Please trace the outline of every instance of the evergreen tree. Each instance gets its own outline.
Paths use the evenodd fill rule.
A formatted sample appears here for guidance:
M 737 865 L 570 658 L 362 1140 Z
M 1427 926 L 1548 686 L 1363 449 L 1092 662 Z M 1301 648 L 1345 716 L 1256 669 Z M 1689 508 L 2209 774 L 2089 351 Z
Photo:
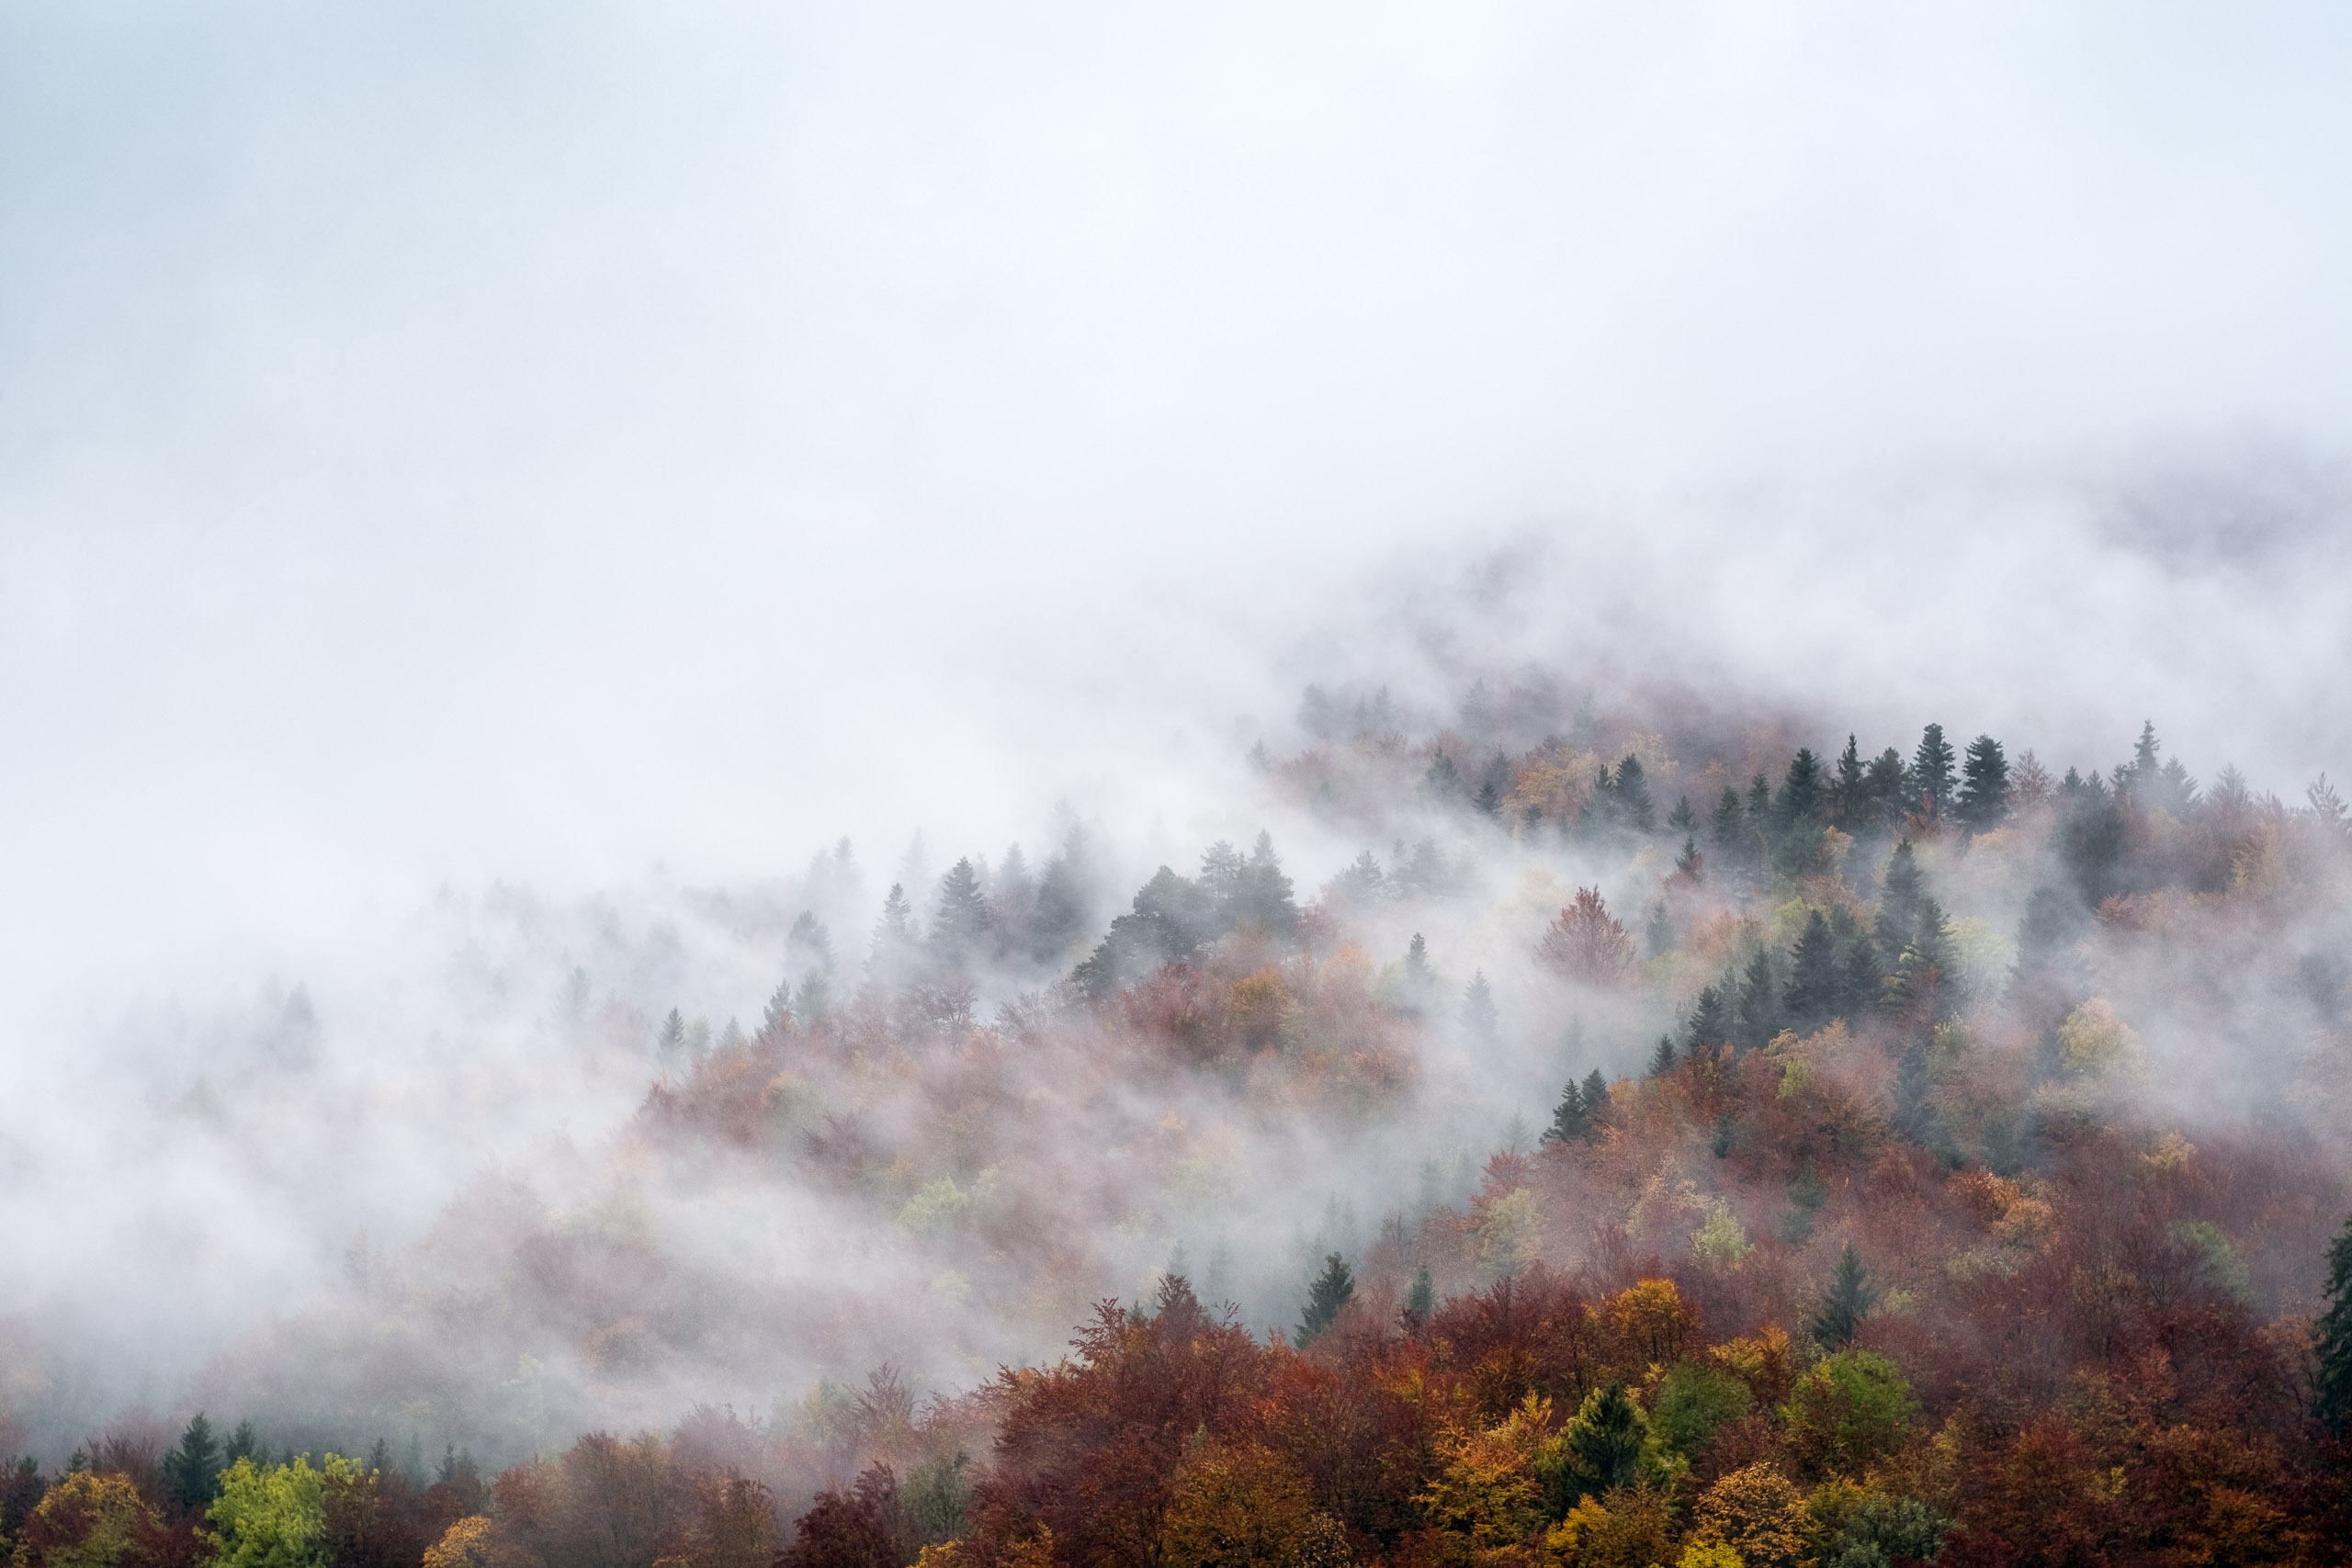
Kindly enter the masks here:
M 1925 894 L 1911 841 L 1906 838 L 1899 840 L 1884 870 L 1876 928 L 1887 964 L 1896 964 L 1917 929 L 1919 908 Z
M 1712 984 L 1702 987 L 1686 1027 L 1686 1049 L 1694 1053 L 1703 1047 L 1718 1046 L 1731 1039 L 1730 1017 L 1724 990 Z
M 1856 736 L 1849 734 L 1849 739 L 1836 764 L 1835 775 L 1828 790 L 1832 818 L 1849 831 L 1858 831 L 1862 825 L 1867 799 L 1865 765 L 1860 758 Z
M 1551 1126 L 1543 1134 L 1542 1141 L 1566 1143 L 1583 1136 L 1588 1125 L 1589 1115 L 1582 1092 L 1575 1080 L 1571 1079 L 1565 1089 L 1561 1103 L 1556 1107 Z
M 666 1072 L 684 1060 L 686 1054 L 686 1030 L 685 1021 L 680 1010 L 673 1008 L 665 1018 L 657 1040 L 657 1059 L 662 1070 Z
M 1928 1116 L 1926 1103 L 1930 1083 L 1925 1043 L 1915 1039 L 1900 1055 L 1894 1093 L 1895 1128 L 1915 1143 L 1926 1143 Z
M 787 976 L 781 981 L 763 1009 L 762 1034 L 776 1034 L 788 1031 L 794 1023 L 794 1015 L 791 1009 L 792 988 L 791 979 Z
M 1476 811 L 1491 819 L 1500 821 L 1501 795 L 1494 782 L 1490 779 L 1482 783 L 1474 798 L 1474 807 Z
M 1846 1017 L 1858 1020 L 1876 1010 L 1882 995 L 1884 974 L 1876 945 L 1867 937 L 1858 936 L 1849 943 L 1841 976 L 1840 1005 Z
M 1679 796 L 1677 804 L 1667 818 L 1668 828 L 1687 837 L 1696 832 L 1697 816 L 1687 794 Z
M 1597 1130 L 1597 1124 L 1609 1104 L 1608 1083 L 1597 1066 L 1589 1073 L 1582 1085 L 1582 1096 L 1588 1134 Z
M 1673 951 L 1676 945 L 1676 935 L 1672 920 L 1666 903 L 1660 900 L 1654 902 L 1645 925 L 1645 939 L 1647 956 L 1655 958 Z
M 1988 735 L 1980 735 L 1966 747 L 1962 786 L 1955 808 L 1955 815 L 1972 832 L 1984 833 L 1997 828 L 2008 814 L 2008 765 L 2000 743 Z
M 262 1452 L 255 1431 L 250 1420 L 242 1420 L 230 1435 L 221 1457 L 221 1469 L 231 1468 L 241 1459 L 253 1459 L 259 1462 Z
M 1418 1267 L 1403 1309 L 1404 1314 L 1411 1325 L 1417 1328 L 1427 1324 L 1433 1314 L 1435 1303 L 1433 1281 L 1429 1267 L 1424 1265 Z
M 1491 1044 L 1499 1037 L 1498 1013 L 1492 998 L 1491 987 L 1481 971 L 1476 971 L 1465 989 L 1461 1013 L 1461 1021 L 1465 1035 L 1474 1042 Z
M 1423 777 L 1422 791 L 1429 797 L 1442 801 L 1450 800 L 1459 790 L 1458 770 L 1453 760 L 1442 750 L 1436 752 Z
M 978 870 L 969 857 L 960 858 L 943 880 L 937 906 L 928 936 L 933 960 L 944 969 L 958 973 L 985 948 L 992 919 Z
M 1866 772 L 1863 788 L 1863 802 L 1857 827 L 1899 827 L 1914 803 L 1910 796 L 1906 770 L 1898 751 L 1890 746 L 1871 761 Z
M 1741 979 L 1736 1005 L 1735 1043 L 1743 1049 L 1754 1049 L 1769 1042 L 1780 1031 L 1781 1023 L 1777 987 L 1769 952 L 1759 949 L 1751 958 Z
M 1049 860 L 1038 882 L 1027 955 L 1035 963 L 1057 966 L 1068 961 L 1075 945 L 1082 940 L 1092 922 L 1089 887 L 1088 859 L 1082 831 L 1073 824 L 1057 853 Z
M 2329 1249 L 2325 1308 L 2314 1326 L 2312 1342 L 2316 1359 L 2314 1413 L 2339 1438 L 2352 1437 L 2352 1218 L 2348 1221 Z
M 1826 1025 L 1838 1010 L 1842 988 L 1836 943 L 1826 917 L 1817 908 L 1811 911 L 1792 954 L 1790 974 L 1782 996 L 1788 1024 L 1801 1034 L 1809 1034 Z
M 1671 1072 L 1676 1063 L 1677 1054 L 1671 1035 L 1662 1034 L 1658 1039 L 1649 1065 L 1649 1074 L 1653 1077 L 1662 1077 Z
M 1711 839 L 1719 855 L 1733 856 L 1743 837 L 1744 815 L 1737 794 L 1726 785 L 1710 818 Z
M 1833 1280 L 1821 1309 L 1811 1324 L 1812 1336 L 1825 1348 L 1835 1352 L 1850 1345 L 1876 1298 L 1860 1255 L 1850 1240 L 1842 1248 Z
M 1233 913 L 1236 924 L 1251 924 L 1275 937 L 1288 937 L 1295 932 L 1298 917 L 1292 880 L 1283 871 L 1270 834 L 1261 829 L 1239 874 Z
M 1920 798 L 1931 818 L 1945 815 L 1952 802 L 1956 784 L 1955 754 L 1939 724 L 1932 723 L 1927 725 L 1913 758 L 1910 782 L 1916 797 Z
M 1570 1506 L 1582 1496 L 1601 1496 L 1634 1484 L 1648 1433 L 1647 1421 L 1622 1382 L 1612 1382 L 1588 1396 L 1562 1433 L 1570 1460 L 1562 1478 L 1567 1483 L 1553 1500 L 1555 1510 L 1564 1514 L 1563 1500 Z
M 901 884 L 894 883 L 888 892 L 874 932 L 867 966 L 870 975 L 887 984 L 899 984 L 912 977 L 921 947 L 911 905 Z
M 2084 907 L 2094 909 L 2121 888 L 2120 873 L 2127 846 L 2123 811 L 2113 792 L 2096 773 L 2085 779 L 2070 768 L 2062 787 L 2062 804 L 2054 833 L 2060 860 L 2074 878 Z
M 1811 821 L 1820 811 L 1823 793 L 1822 771 L 1817 757 L 1807 748 L 1801 748 L 1792 760 L 1781 785 L 1778 801 L 1778 816 L 1782 828 Z
M 1308 1296 L 1294 1344 L 1302 1348 L 1313 1342 L 1330 1327 L 1354 1294 L 1355 1285 L 1351 1272 L 1340 1252 L 1327 1254 L 1323 1269 L 1309 1285 Z
M 2009 994 L 2013 1004 L 2029 1017 L 2062 1017 L 2078 1004 L 2084 977 L 2076 945 L 2085 913 L 2078 903 L 2065 892 L 2046 886 L 2038 887 L 2029 898 L 2018 935 L 2018 958 L 2012 973 Z
M 1621 762 L 1613 793 L 1618 819 L 1624 826 L 1645 837 L 1656 830 L 1653 802 L 1643 767 L 1636 756 L 1628 754 Z
M 1422 933 L 1417 931 L 1412 936 L 1403 965 L 1403 1000 L 1407 1010 L 1417 1015 L 1425 1009 L 1435 986 L 1435 976 L 1428 958 L 1426 942 Z
M 1693 837 L 1686 836 L 1681 850 L 1675 863 L 1677 874 L 1694 883 L 1699 882 L 1702 877 L 1703 859 Z
M 190 1514 L 201 1512 L 217 1495 L 219 1472 L 222 1467 L 221 1455 L 209 1421 L 200 1411 L 190 1421 L 177 1444 L 163 1456 L 162 1468 L 166 1494 L 176 1508 Z

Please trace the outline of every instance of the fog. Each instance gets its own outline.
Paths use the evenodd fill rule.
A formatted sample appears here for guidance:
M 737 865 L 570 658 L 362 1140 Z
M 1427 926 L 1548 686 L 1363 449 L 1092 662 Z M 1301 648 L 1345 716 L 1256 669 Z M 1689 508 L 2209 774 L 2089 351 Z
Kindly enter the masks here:
M 551 1204 L 589 1190 L 654 1069 L 650 1030 L 669 1006 L 754 1028 L 812 857 L 849 837 L 863 879 L 826 917 L 849 970 L 918 831 L 930 873 L 1017 840 L 1040 863 L 1075 818 L 1099 846 L 1102 920 L 1154 867 L 1271 828 L 1304 897 L 1373 840 L 1284 806 L 1247 764 L 1253 743 L 1295 750 L 1301 687 L 1392 692 L 1439 726 L 1473 684 L 1542 670 L 1607 702 L 1672 701 L 1818 748 L 1992 730 L 2057 766 L 2113 764 L 2148 716 L 2202 778 L 2232 761 L 2290 800 L 2321 770 L 2352 773 L 2346 555 L 2352 25 L 2324 8 L 1963 7 L 1219 7 L 1164 18 L 1074 7 L 153 6 L 0 8 L 0 980 L 2 1318 L 96 1382 L 40 1395 L 46 1420 L 138 1399 L 169 1411 L 245 1325 L 347 1278 L 356 1237 L 407 1247 L 485 1169 L 527 1177 Z M 1561 1065 L 1531 1054 L 1519 1081 L 1433 1093 L 1430 1138 L 1495 1139 L 1505 1101 Z M 794 1352 L 733 1392 L 685 1374 L 629 1396 L 629 1419 L 840 1370 Z M 581 1047 L 559 999 L 575 964 L 616 1022 Z M 842 1223 L 815 1201 L 760 1245 L 797 1258 Z M 974 1337 L 947 1378 L 1040 1350 L 1025 1328 Z M 1507 881 L 1433 941 L 1449 966 L 1474 953 Z M 1313 1220 L 1252 1213 L 1271 1269 Z

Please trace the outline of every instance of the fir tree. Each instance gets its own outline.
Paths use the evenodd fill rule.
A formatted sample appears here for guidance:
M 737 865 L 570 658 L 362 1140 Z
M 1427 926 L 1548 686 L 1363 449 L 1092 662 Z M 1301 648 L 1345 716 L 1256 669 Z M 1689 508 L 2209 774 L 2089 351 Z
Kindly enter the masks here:
M 657 1040 L 657 1060 L 664 1071 L 682 1062 L 686 1055 L 686 1024 L 681 1010 L 673 1007 L 665 1017 Z
M 1697 816 L 1687 794 L 1679 796 L 1677 804 L 1667 818 L 1667 824 L 1669 829 L 1687 837 L 1696 832 Z
M 1415 1328 L 1427 1325 L 1433 1314 L 1435 1303 L 1433 1282 L 1430 1271 L 1425 1264 L 1418 1267 L 1402 1310 L 1407 1321 Z
M 1323 1269 L 1310 1284 L 1301 1321 L 1294 1343 L 1303 1349 L 1330 1327 L 1354 1294 L 1355 1285 L 1351 1272 L 1340 1252 L 1327 1254 Z
M 790 1031 L 795 1020 L 791 1007 L 792 985 L 788 976 L 780 981 L 763 1010 L 762 1032 L 764 1036 L 778 1034 Z
M 1637 757 L 1629 754 L 1621 762 L 1613 793 L 1618 819 L 1623 825 L 1645 837 L 1655 831 L 1654 807 L 1644 770 Z
M 1461 1021 L 1465 1036 L 1480 1043 L 1492 1043 L 1499 1037 L 1498 1013 L 1492 997 L 1491 987 L 1481 971 L 1476 971 L 1465 989 L 1461 1013 Z
M 983 948 L 992 921 L 978 870 L 971 860 L 967 857 L 959 859 L 942 881 L 938 905 L 931 923 L 929 942 L 935 963 L 950 972 L 961 971 Z
M 1927 726 L 1912 760 L 1910 783 L 1916 797 L 1921 800 L 1930 817 L 1944 816 L 1952 801 L 1957 780 L 1954 752 L 1939 724 L 1931 723 Z
M 1645 939 L 1647 957 L 1655 958 L 1673 951 L 1676 945 L 1676 935 L 1672 920 L 1666 903 L 1660 900 L 1654 902 L 1645 925 Z
M 1088 870 L 1086 848 L 1081 830 L 1073 824 L 1038 880 L 1027 953 L 1037 964 L 1057 965 L 1068 962 L 1074 946 L 1082 940 L 1092 922 L 1088 892 Z
M 1500 821 L 1501 795 L 1493 780 L 1489 779 L 1482 783 L 1474 798 L 1474 807 L 1476 811 L 1491 819 Z
M 1862 825 L 1867 798 L 1865 765 L 1860 758 L 1856 736 L 1851 734 L 1836 764 L 1835 775 L 1828 790 L 1832 818 L 1851 832 Z
M 1711 839 L 1719 854 L 1731 856 L 1742 839 L 1744 815 L 1737 793 L 1726 785 L 1710 818 Z
M 1451 799 L 1458 791 L 1459 784 L 1458 771 L 1453 760 L 1442 750 L 1436 752 L 1423 777 L 1422 791 L 1431 798 L 1442 801 Z
M 1677 1058 L 1676 1047 L 1670 1035 L 1662 1034 L 1658 1039 L 1649 1065 L 1650 1077 L 1663 1077 L 1671 1072 L 1675 1066 Z
M 217 1495 L 219 1472 L 222 1467 L 220 1452 L 209 1421 L 200 1411 L 190 1421 L 177 1444 L 163 1456 L 162 1468 L 166 1494 L 176 1508 L 190 1514 L 201 1512 Z
M 1777 987 L 1769 952 L 1759 949 L 1751 958 L 1741 979 L 1735 1007 L 1734 1042 L 1743 1049 L 1752 1049 L 1765 1044 L 1778 1032 L 1781 1026 Z
M 1809 748 L 1803 748 L 1792 760 L 1781 787 L 1778 802 L 1778 817 L 1783 829 L 1812 820 L 1819 811 L 1822 802 L 1822 773 L 1819 761 Z
M 1602 1496 L 1633 1484 L 1636 1477 L 1643 1447 L 1648 1436 L 1647 1422 L 1622 1382 L 1613 1382 L 1589 1395 L 1562 1432 L 1571 1462 L 1564 1468 L 1562 1493 L 1575 1492 L 1576 1497 L 1557 1496 L 1552 1502 L 1559 1513 L 1581 1496 Z
M 1704 1047 L 1719 1046 L 1731 1038 L 1730 1016 L 1724 988 L 1710 985 L 1702 987 L 1686 1027 L 1686 1050 L 1694 1053 Z
M 872 939 L 868 963 L 869 974 L 887 984 L 901 983 L 911 977 L 920 946 L 912 908 L 902 884 L 893 883 L 887 895 Z
M 1901 955 L 1917 929 L 1919 908 L 1924 897 L 1923 886 L 1911 841 L 1906 838 L 1899 840 L 1884 870 L 1876 927 L 1886 964 L 1899 963 Z
M 1858 1020 L 1876 1010 L 1883 992 L 1884 973 L 1876 946 L 1868 937 L 1858 936 L 1849 943 L 1841 976 L 1840 1004 L 1844 1016 Z
M 1435 976 L 1428 958 L 1426 942 L 1422 933 L 1416 931 L 1412 936 L 1403 964 L 1403 996 L 1406 1010 L 1418 1014 L 1425 1008 L 1435 985 Z
M 1899 827 L 1911 806 L 1906 770 L 1898 751 L 1890 746 L 1871 761 L 1865 773 L 1862 805 L 1856 826 L 1860 827 Z
M 1980 735 L 1966 747 L 1962 785 L 1953 814 L 1973 833 L 1985 833 L 1998 827 L 2008 814 L 2008 765 L 2000 743 L 1988 735 Z
M 1677 874 L 1693 883 L 1702 881 L 1704 859 L 1693 837 L 1686 835 L 1681 851 L 1675 862 Z
M 2328 1249 L 2327 1306 L 2314 1325 L 2312 1342 L 2316 1359 L 2314 1409 L 2317 1416 L 2337 1438 L 2352 1437 L 2352 1218 Z
M 1829 1291 L 1810 1328 L 1814 1337 L 1824 1348 L 1834 1351 L 1850 1346 L 1876 1297 L 1860 1253 L 1850 1240 L 1843 1247 Z
M 1239 874 L 1232 912 L 1235 924 L 1251 924 L 1274 937 L 1288 937 L 1295 932 L 1298 919 L 1292 880 L 1283 871 L 1270 833 L 1261 829 Z
M 1609 1104 L 1608 1082 L 1597 1067 L 1589 1073 L 1581 1087 L 1588 1134 L 1598 1130 L 1597 1124 Z
M 1577 1082 L 1572 1078 L 1565 1089 L 1561 1102 L 1555 1109 L 1552 1123 L 1543 1134 L 1542 1141 L 1567 1143 L 1582 1136 L 1587 1129 L 1589 1116 L 1583 1095 Z
M 1824 914 L 1817 908 L 1811 911 L 1792 954 L 1790 974 L 1783 991 L 1783 1003 L 1789 1025 L 1801 1034 L 1809 1034 L 1826 1025 L 1838 1010 L 1842 987 L 1835 940 Z

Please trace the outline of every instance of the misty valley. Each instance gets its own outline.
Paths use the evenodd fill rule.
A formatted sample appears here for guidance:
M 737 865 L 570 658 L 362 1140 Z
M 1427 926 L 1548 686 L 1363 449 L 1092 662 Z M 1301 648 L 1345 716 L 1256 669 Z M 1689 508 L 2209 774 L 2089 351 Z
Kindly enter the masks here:
M 2352 1515 L 2352 811 L 2324 777 L 2282 799 L 2227 768 L 2200 782 L 2135 715 L 2117 720 L 2115 756 L 2061 759 L 1932 724 L 1897 747 L 1795 720 L 1490 671 L 1443 710 L 1335 683 L 1234 748 L 1225 838 L 1174 857 L 1066 808 L 1048 840 L 934 864 L 921 841 L 886 875 L 842 840 L 795 875 L 563 907 L 513 887 L 455 896 L 426 933 L 432 1082 L 379 1073 L 350 989 L 288 987 L 246 1016 L 175 1023 L 205 1042 L 199 1066 L 123 1125 L 194 1170 L 317 1140 L 325 1169 L 447 1102 L 538 1132 L 502 1146 L 461 1132 L 400 1157 L 446 1186 L 404 1229 L 392 1194 L 360 1225 L 322 1200 L 301 1284 L 147 1362 L 63 1311 L 0 1319 L 0 1558 L 18 1566 L 222 1562 L 247 1568 L 986 1568 L 1046 1564 L 1750 1568 L 2339 1562 Z

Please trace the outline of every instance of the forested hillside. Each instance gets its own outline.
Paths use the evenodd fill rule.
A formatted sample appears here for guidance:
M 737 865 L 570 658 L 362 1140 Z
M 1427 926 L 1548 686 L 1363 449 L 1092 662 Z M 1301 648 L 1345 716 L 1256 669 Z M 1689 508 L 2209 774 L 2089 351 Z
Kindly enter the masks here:
M 2112 757 L 2062 761 L 1930 725 L 1906 746 L 1646 709 L 1557 708 L 1480 686 L 1444 724 L 1402 716 L 1385 693 L 1307 693 L 1297 721 L 1249 756 L 1250 832 L 1113 888 L 1120 847 L 1074 821 L 1045 854 L 961 855 L 944 874 L 856 905 L 845 843 L 786 896 L 731 915 L 780 976 L 759 1016 L 716 1022 L 692 996 L 661 1017 L 606 1003 L 579 970 L 551 1027 L 577 1051 L 639 1053 L 649 1087 L 630 1124 L 570 1153 L 563 1195 L 489 1172 L 418 1241 L 348 1257 L 343 1279 L 220 1352 L 193 1386 L 7 1471 L 0 1522 L 14 1563 L 505 1565 L 1476 1564 L 1582 1568 L 2346 1562 L 2352 1549 L 2352 813 L 2324 779 L 2286 802 L 2227 769 L 2202 782 L 2127 720 Z

